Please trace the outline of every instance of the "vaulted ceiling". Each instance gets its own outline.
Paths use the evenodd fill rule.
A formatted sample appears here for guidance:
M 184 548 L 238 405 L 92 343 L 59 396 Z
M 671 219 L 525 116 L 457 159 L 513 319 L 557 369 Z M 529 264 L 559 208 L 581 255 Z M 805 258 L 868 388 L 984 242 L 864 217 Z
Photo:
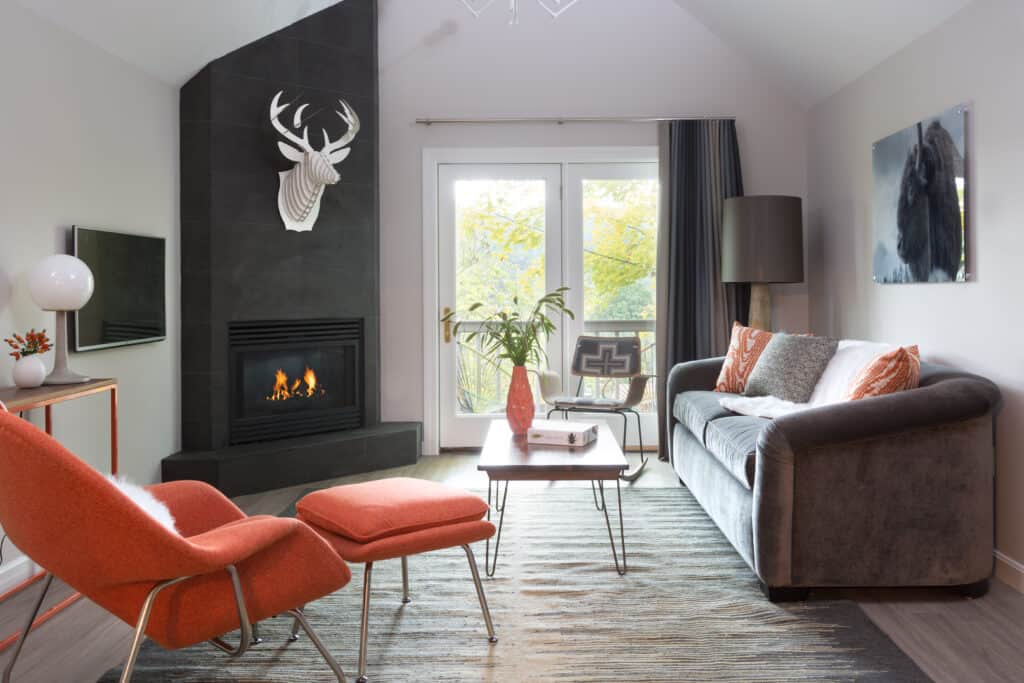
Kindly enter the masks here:
M 689 12 L 731 46 L 768 71 L 805 107 L 825 99 L 916 39 L 932 30 L 973 0 L 674 0 L 680 7 Z
M 684 11 L 709 28 L 736 51 L 754 63 L 806 108 L 836 92 L 917 38 L 939 25 L 973 0 L 630 0 L 644 14 Z M 179 86 L 210 61 L 337 2 L 333 0 L 17 0 L 23 5 L 71 32 L 172 85 Z M 381 0 L 381 11 L 416 12 L 417 4 L 428 0 Z M 557 21 L 572 22 L 574 14 L 588 12 L 587 6 L 623 0 L 583 0 Z M 465 19 L 466 11 L 458 0 L 429 0 L 433 3 L 450 3 L 453 18 Z
M 180 86 L 211 61 L 338 2 L 338 0 L 17 0 L 21 4 L 54 23 L 171 85 Z

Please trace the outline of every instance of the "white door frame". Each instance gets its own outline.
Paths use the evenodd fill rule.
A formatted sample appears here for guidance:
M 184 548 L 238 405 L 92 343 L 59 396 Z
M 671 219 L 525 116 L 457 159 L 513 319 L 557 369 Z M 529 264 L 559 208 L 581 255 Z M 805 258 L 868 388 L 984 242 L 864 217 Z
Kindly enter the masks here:
M 562 184 L 564 188 L 567 164 L 639 162 L 658 162 L 658 149 L 654 146 L 631 147 L 560 147 L 518 148 L 424 148 L 422 172 L 423 184 L 423 283 L 423 386 L 423 454 L 436 455 L 439 451 L 439 379 L 438 374 L 441 307 L 438 297 L 438 239 L 439 221 L 438 210 L 439 166 L 443 164 L 483 164 L 490 163 L 547 164 L 562 163 Z M 562 221 L 566 225 L 564 201 Z

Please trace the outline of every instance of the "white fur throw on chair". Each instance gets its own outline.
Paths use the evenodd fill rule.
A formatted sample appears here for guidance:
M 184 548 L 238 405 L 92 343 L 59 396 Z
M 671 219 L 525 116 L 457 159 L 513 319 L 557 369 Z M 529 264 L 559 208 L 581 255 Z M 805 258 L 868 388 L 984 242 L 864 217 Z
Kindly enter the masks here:
M 173 516 L 167 506 L 144 488 L 135 484 L 120 476 L 107 475 L 107 479 L 144 512 L 153 519 L 173 533 L 178 534 Z

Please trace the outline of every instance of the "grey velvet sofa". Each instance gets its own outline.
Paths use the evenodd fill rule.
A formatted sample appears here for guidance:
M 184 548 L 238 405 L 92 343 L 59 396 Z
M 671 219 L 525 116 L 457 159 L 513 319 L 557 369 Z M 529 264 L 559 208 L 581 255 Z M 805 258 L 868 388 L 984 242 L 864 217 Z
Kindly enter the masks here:
M 983 378 L 924 362 L 920 389 L 808 410 L 771 420 L 734 414 L 718 405 L 723 394 L 712 391 L 724 359 L 717 358 L 675 365 L 667 379 L 669 453 L 675 472 L 756 574 L 766 595 L 773 601 L 803 599 L 811 587 L 918 586 L 951 586 L 971 595 L 984 594 L 994 567 L 994 425 L 1002 399 L 996 385 Z

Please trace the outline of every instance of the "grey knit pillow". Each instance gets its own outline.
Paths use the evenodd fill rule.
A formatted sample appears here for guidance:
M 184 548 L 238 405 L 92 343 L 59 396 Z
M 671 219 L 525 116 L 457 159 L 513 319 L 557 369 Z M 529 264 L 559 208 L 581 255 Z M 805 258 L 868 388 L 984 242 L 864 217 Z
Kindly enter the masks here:
M 772 396 L 797 403 L 808 402 L 817 383 L 837 348 L 839 340 L 820 337 L 791 335 L 782 333 L 775 333 L 758 359 L 746 383 L 744 396 Z

